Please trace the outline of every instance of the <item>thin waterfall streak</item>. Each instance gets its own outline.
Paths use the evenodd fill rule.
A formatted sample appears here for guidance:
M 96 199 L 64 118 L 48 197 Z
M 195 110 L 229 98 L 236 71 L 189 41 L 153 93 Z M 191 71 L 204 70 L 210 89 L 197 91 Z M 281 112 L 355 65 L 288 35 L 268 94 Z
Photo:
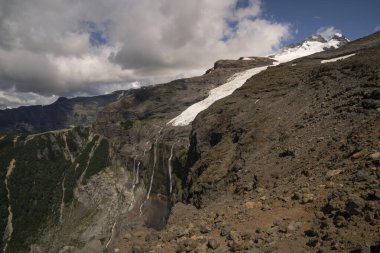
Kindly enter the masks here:
M 156 139 L 156 140 L 154 144 L 154 151 L 153 149 L 154 157 L 154 161 L 153 165 L 151 178 L 150 183 L 149 189 L 147 195 L 146 200 L 149 200 L 152 187 L 153 183 L 154 176 L 155 172 L 155 168 L 157 161 L 157 144 L 159 137 L 159 135 Z M 159 133 L 160 135 L 160 131 L 161 131 L 160 129 Z
M 140 211 L 139 215 L 141 218 L 142 214 L 142 209 L 144 205 L 145 201 L 140 205 L 139 211 Z
M 112 227 L 111 231 L 111 235 L 107 243 L 105 248 L 107 249 L 112 239 L 114 230 L 116 223 L 116 221 L 115 221 Z
M 170 158 L 169 156 L 168 162 L 168 166 L 169 182 L 169 191 L 171 195 L 172 192 L 172 165 L 171 163 L 173 155 L 173 150 L 175 143 L 173 143 L 171 149 Z
M 132 193 L 132 199 L 130 205 L 130 207 L 134 204 L 135 200 L 135 193 L 134 193 L 137 183 L 137 175 L 138 177 L 137 173 L 136 164 L 137 154 L 134 159 L 133 172 L 133 176 Z M 138 167 L 140 163 L 141 162 L 138 162 Z
M 133 173 L 132 171 L 133 185 L 134 185 L 135 180 L 135 176 L 136 164 L 136 160 L 137 156 L 135 156 L 133 164 Z
M 64 205 L 65 207 L 64 203 L 65 193 L 66 190 L 64 185 L 66 176 L 66 172 L 65 174 L 61 184 L 62 193 L 62 197 L 60 207 L 60 216 L 59 220 L 61 224 L 63 223 L 63 219 Z
M 7 225 L 6 225 L 3 237 L 3 242 L 5 246 L 4 245 L 3 251 L 4 253 L 7 251 L 8 243 L 12 240 L 13 228 L 13 215 L 11 203 L 11 194 L 9 185 L 9 181 L 8 181 L 12 175 L 13 172 L 16 165 L 16 160 L 12 159 L 7 169 L 7 170 L 4 181 L 7 194 L 7 198 L 9 203 L 8 206 L 8 210 Z
M 137 166 L 136 175 L 136 185 L 139 184 L 139 173 L 140 165 L 140 161 L 139 161 Z
M 151 191 L 152 189 L 153 181 L 155 172 L 155 168 L 157 161 L 157 147 L 158 141 L 160 137 L 161 132 L 163 128 L 164 127 L 161 127 L 158 133 L 158 135 L 153 145 L 154 151 L 153 149 L 154 161 L 152 171 L 152 173 L 150 181 L 149 190 L 148 190 L 146 198 L 140 206 L 140 218 L 142 215 L 142 210 L 145 203 L 149 200 Z M 144 151 L 144 156 L 145 154 L 145 149 Z

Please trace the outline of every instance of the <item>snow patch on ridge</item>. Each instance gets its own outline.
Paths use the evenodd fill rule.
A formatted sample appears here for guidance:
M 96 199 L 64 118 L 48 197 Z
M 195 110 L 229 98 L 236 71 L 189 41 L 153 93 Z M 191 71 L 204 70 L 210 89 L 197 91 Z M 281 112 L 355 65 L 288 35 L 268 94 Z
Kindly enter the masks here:
M 237 89 L 241 87 L 249 78 L 263 71 L 269 67 L 265 66 L 263 67 L 254 68 L 244 71 L 240 72 L 236 74 L 226 83 L 214 89 L 210 90 L 209 95 L 207 98 L 194 104 L 189 107 L 178 116 L 171 120 L 166 124 L 170 124 L 174 126 L 185 126 L 190 124 L 200 112 L 206 109 L 214 103 L 214 102 L 230 95 Z
M 335 62 L 337 61 L 346 59 L 355 55 L 355 53 L 351 54 L 345 56 L 334 58 L 327 60 L 322 60 L 321 62 L 322 64 L 326 63 Z
M 300 44 L 290 47 L 285 48 L 276 54 L 268 57 L 276 61 L 271 65 L 254 68 L 235 74 L 228 82 L 210 91 L 209 96 L 205 99 L 190 106 L 178 116 L 169 121 L 166 125 L 181 126 L 185 126 L 190 124 L 200 112 L 206 109 L 216 101 L 231 95 L 235 90 L 239 88 L 251 77 L 265 70 L 270 66 L 274 66 L 316 53 L 332 48 L 337 48 L 341 46 L 344 41 L 349 42 L 341 33 L 336 33 L 333 38 L 327 41 L 320 36 L 316 35 L 311 37 L 311 39 L 307 40 Z M 253 60 L 253 57 L 243 57 L 239 60 Z M 345 58 L 353 56 L 351 55 Z M 292 64 L 294 67 L 296 64 Z
M 339 40 L 332 39 L 326 42 L 314 41 L 306 41 L 301 44 L 301 45 L 294 47 L 286 48 L 276 55 L 269 57 L 281 63 L 286 62 L 302 57 L 306 56 L 323 51 L 327 48 L 337 48 L 339 47 L 341 43 Z

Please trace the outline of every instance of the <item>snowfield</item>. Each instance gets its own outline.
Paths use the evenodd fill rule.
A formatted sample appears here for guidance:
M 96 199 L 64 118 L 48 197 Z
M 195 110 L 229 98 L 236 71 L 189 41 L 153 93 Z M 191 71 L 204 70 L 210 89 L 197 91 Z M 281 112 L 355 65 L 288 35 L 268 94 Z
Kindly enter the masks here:
M 322 41 L 305 40 L 302 44 L 292 47 L 285 48 L 275 55 L 268 57 L 277 61 L 271 65 L 254 68 L 235 74 L 228 82 L 214 89 L 210 90 L 209 95 L 207 98 L 190 106 L 178 116 L 169 121 L 166 125 L 181 126 L 185 126 L 190 124 L 200 112 L 206 109 L 216 101 L 231 95 L 235 90 L 239 88 L 251 77 L 265 70 L 270 66 L 274 66 L 302 57 L 323 51 L 329 48 L 338 48 L 341 42 L 337 39 L 331 39 L 328 41 L 320 42 Z M 353 56 L 355 54 L 328 60 L 322 61 L 322 63 L 340 60 Z M 252 57 L 244 57 L 240 60 L 252 60 Z M 341 33 L 334 36 L 342 37 Z M 318 39 L 314 35 L 311 39 Z M 292 64 L 294 67 L 296 64 Z
M 253 68 L 236 74 L 226 83 L 214 89 L 210 90 L 209 95 L 207 98 L 190 106 L 178 116 L 167 123 L 175 126 L 185 126 L 190 124 L 200 112 L 206 109 L 214 103 L 214 102 L 230 95 L 237 89 L 243 85 L 249 78 L 263 71 L 269 67 L 267 66 L 263 67 Z
M 337 61 L 346 59 L 355 55 L 355 52 L 354 54 L 350 54 L 345 56 L 335 58 L 327 60 L 322 60 L 321 62 L 322 64 L 326 63 L 335 62 Z

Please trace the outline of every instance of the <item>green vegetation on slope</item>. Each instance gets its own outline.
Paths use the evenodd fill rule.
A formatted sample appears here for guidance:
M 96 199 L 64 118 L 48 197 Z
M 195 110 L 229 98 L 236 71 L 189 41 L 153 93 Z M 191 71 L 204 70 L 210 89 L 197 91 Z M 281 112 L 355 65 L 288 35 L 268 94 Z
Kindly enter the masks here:
M 8 209 L 10 203 L 13 215 L 12 223 L 13 227 L 13 232 L 6 252 L 27 252 L 29 248 L 37 239 L 46 222 L 59 222 L 59 211 L 62 198 L 62 181 L 65 177 L 64 185 L 66 189 L 64 203 L 73 201 L 73 191 L 79 178 L 88 166 L 87 177 L 95 174 L 105 167 L 108 159 L 108 141 L 104 139 L 95 147 L 100 137 L 95 137 L 88 143 L 89 129 L 79 127 L 68 131 L 52 132 L 31 136 L 23 135 L 7 135 L 0 140 L 0 232 L 3 236 L 5 231 L 9 214 Z M 7 169 L 12 159 L 15 159 L 15 167 L 8 181 L 10 196 L 9 204 L 5 182 Z M 67 147 L 75 160 L 73 164 L 67 157 Z M 95 148 L 93 159 L 88 162 L 90 151 Z M 3 240 L 0 240 L 0 249 L 4 248 Z
M 109 153 L 109 144 L 107 140 L 106 139 L 102 139 L 100 143 L 94 152 L 92 159 L 91 159 L 85 175 L 84 178 L 85 179 L 89 178 L 94 175 L 101 171 L 101 170 L 107 166 Z
M 74 195 L 73 191 L 77 184 L 77 181 L 87 167 L 90 154 L 99 137 L 97 136 L 93 138 L 91 142 L 87 144 L 85 148 L 76 159 L 74 162 L 67 171 L 64 184 L 65 188 L 64 202 L 69 203 L 73 200 L 74 196 Z

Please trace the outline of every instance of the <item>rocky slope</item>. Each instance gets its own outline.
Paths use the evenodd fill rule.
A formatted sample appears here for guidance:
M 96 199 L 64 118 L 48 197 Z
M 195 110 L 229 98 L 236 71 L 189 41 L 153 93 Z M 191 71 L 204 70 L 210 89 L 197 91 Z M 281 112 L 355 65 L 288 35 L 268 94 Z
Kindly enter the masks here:
M 215 103 L 197 116 L 192 125 L 187 163 L 186 191 L 185 198 L 188 204 L 179 203 L 174 206 L 167 227 L 160 233 L 142 227 L 125 234 L 115 247 L 122 252 L 302 252 L 379 252 L 380 207 L 379 202 L 380 123 L 379 119 L 380 65 L 380 32 L 337 49 L 316 54 L 272 67 L 251 78 L 245 85 L 230 96 Z M 347 55 L 352 56 L 341 60 L 337 59 Z
M 0 231 L 4 235 L 0 245 L 4 252 L 254 252 L 376 252 L 379 248 L 379 171 L 380 153 L 379 90 L 380 33 L 349 43 L 341 35 L 329 41 L 313 38 L 283 50 L 279 54 L 269 57 L 244 57 L 238 60 L 219 60 L 205 75 L 130 91 L 100 110 L 90 128 L 79 127 L 34 135 L 22 134 L 4 135 L 0 137 L 0 185 L 1 215 Z M 299 58 L 323 50 L 327 51 Z

